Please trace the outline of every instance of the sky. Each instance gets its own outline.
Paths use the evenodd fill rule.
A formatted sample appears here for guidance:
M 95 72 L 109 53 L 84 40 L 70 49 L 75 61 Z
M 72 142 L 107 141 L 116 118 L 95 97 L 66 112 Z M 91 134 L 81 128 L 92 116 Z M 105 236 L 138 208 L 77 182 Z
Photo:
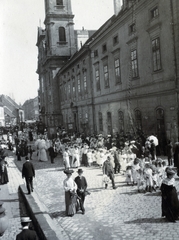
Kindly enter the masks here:
M 36 72 L 37 68 L 37 64 L 38 50 L 36 46 L 37 38 L 37 27 L 40 26 L 44 28 L 43 24 L 45 17 L 44 0 L 0 0 L 0 78 L 0 94 L 8 95 L 14 99 L 17 104 L 22 104 L 27 100 L 36 97 L 39 86 L 38 75 Z M 75 29 L 82 29 L 82 27 L 89 30 L 96 30 L 108 19 L 114 14 L 113 0 L 71 0 L 72 4 L 72 11 L 75 16 L 74 21 L 75 25 L 74 26 Z

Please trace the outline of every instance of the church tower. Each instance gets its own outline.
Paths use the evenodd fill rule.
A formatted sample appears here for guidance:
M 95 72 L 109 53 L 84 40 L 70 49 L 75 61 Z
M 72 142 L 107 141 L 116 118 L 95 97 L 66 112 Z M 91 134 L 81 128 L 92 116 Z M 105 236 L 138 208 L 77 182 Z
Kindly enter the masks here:
M 46 27 L 46 37 L 47 55 L 66 56 L 70 56 L 74 54 L 76 50 L 74 34 L 74 25 L 73 21 L 74 15 L 72 14 L 71 1 L 72 0 L 45 0 L 45 19 L 44 23 Z
M 74 25 L 73 20 L 74 16 L 72 13 L 71 0 L 45 0 L 45 18 L 44 23 L 45 25 L 45 29 L 38 28 L 38 37 L 37 42 L 38 52 L 38 67 L 37 72 L 39 76 L 39 97 L 41 118 L 43 122 L 46 126 L 48 130 L 49 136 L 55 135 L 55 130 L 61 123 L 61 111 L 60 106 L 59 85 L 59 81 L 56 75 L 59 69 L 63 67 L 64 65 L 69 59 L 76 51 L 75 39 L 74 30 Z

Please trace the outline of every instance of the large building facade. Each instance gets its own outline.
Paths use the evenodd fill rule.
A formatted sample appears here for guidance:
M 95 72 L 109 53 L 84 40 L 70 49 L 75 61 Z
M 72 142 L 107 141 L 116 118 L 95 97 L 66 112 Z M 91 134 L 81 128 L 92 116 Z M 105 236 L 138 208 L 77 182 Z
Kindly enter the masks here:
M 27 100 L 26 100 L 22 106 L 23 111 L 24 109 L 24 114 L 25 120 L 38 120 L 39 118 L 39 106 L 38 97 L 35 97 L 35 98 Z
M 40 96 L 44 96 L 45 101 L 47 101 L 45 109 L 53 106 L 54 113 L 60 116 L 58 124 L 63 125 L 66 129 L 81 132 L 88 134 L 98 133 L 109 134 L 136 134 L 142 132 L 146 134 L 156 134 L 163 145 L 168 138 L 175 142 L 178 138 L 178 115 L 179 111 L 178 106 L 179 54 L 179 2 L 176 0 L 171 0 L 167 1 L 155 0 L 150 1 L 146 0 L 114 0 L 114 6 L 115 14 L 98 29 L 86 42 L 79 51 L 74 54 L 68 53 L 69 60 L 60 65 L 58 62 L 55 74 L 51 75 L 50 81 L 55 82 L 55 90 L 50 92 L 54 98 L 53 105 L 48 101 L 48 97 L 51 87 L 45 77 L 44 80 L 44 87 L 46 83 L 46 94 L 42 93 L 42 86 L 40 89 Z M 64 18 L 58 17 L 58 27 L 62 24 Z M 63 5 L 63 10 L 69 1 L 61 1 Z M 49 65 L 44 65 L 44 71 L 49 71 Z M 55 1 L 45 1 L 50 2 L 52 8 Z M 55 38 L 54 32 L 50 38 Z M 48 15 L 47 11 L 46 18 L 47 23 Z M 62 50 L 60 56 L 64 55 Z M 52 53 L 52 58 L 56 56 Z

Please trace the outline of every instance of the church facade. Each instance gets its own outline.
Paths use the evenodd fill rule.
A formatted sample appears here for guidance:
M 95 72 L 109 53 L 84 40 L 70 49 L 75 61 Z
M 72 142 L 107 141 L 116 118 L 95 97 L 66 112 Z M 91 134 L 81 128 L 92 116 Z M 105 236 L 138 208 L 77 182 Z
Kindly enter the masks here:
M 70 1 L 59 1 L 64 4 L 58 8 L 57 1 L 45 1 L 52 3 L 46 9 L 46 33 L 40 33 L 38 39 L 45 39 L 45 49 L 51 57 L 45 57 L 46 61 L 39 61 L 38 73 L 39 73 L 40 88 L 39 92 L 42 110 L 42 115 L 50 127 L 50 122 L 46 114 L 46 108 L 52 118 L 51 125 L 55 126 L 55 115 L 58 122 L 68 130 L 83 132 L 87 134 L 100 133 L 105 135 L 109 134 L 113 135 L 117 133 L 122 134 L 130 134 L 135 135 L 139 133 L 152 134 L 156 134 L 164 146 L 168 138 L 175 142 L 178 137 L 178 93 L 179 59 L 179 10 L 179 2 L 176 0 L 165 1 L 155 0 L 150 1 L 132 0 L 114 0 L 114 6 L 115 14 L 102 25 L 85 43 L 77 53 L 70 43 L 67 39 L 66 45 L 55 42 L 48 45 L 47 37 L 48 27 L 50 40 L 52 38 L 57 39 L 57 34 L 51 30 L 58 29 L 65 26 L 64 20 L 70 19 L 71 23 L 69 33 L 72 37 L 71 44 L 75 43 L 74 36 L 74 31 L 72 22 L 73 18 L 71 11 L 71 4 L 68 14 L 65 10 Z M 54 13 L 48 12 L 52 9 L 58 12 L 59 17 L 55 18 L 56 23 L 52 17 Z M 39 40 L 37 46 L 43 45 L 43 41 Z M 54 43 L 56 46 L 57 50 L 53 50 Z M 48 98 L 51 93 L 51 104 Z M 67 33 L 66 38 L 70 37 Z M 64 11 L 61 16 L 61 11 Z

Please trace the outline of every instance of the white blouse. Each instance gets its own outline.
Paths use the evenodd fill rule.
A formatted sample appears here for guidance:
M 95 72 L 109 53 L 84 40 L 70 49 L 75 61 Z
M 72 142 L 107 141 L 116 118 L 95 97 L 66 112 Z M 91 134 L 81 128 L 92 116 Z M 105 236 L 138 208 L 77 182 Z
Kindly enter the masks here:
M 72 178 L 71 176 L 70 178 L 66 178 L 63 183 L 64 189 L 66 191 L 73 190 L 77 190 L 77 186 L 73 179 Z

